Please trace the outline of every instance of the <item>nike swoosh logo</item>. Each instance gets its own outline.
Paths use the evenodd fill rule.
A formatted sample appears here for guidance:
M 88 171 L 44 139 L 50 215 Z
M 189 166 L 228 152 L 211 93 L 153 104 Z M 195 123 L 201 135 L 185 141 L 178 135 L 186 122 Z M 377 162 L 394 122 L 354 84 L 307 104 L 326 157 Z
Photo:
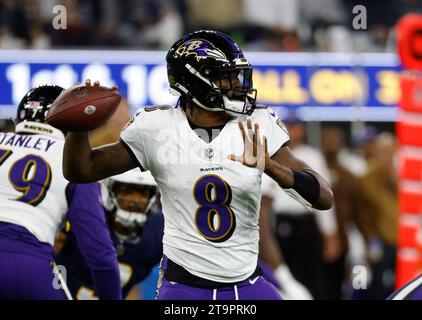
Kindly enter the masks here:
M 258 280 L 259 276 L 254 279 L 253 280 L 249 279 L 250 284 L 254 285 L 257 280 Z

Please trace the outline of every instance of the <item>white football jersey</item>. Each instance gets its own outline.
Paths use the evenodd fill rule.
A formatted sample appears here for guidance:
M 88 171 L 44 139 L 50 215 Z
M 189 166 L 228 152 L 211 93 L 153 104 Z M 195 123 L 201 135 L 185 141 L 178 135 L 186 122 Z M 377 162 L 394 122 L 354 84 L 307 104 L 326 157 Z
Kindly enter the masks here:
M 245 149 L 237 121 L 242 120 L 246 129 L 246 116 L 241 116 L 228 122 L 219 134 L 209 143 L 205 143 L 191 128 L 182 108 L 157 107 L 139 110 L 122 131 L 121 138 L 145 170 L 150 170 L 156 181 L 160 190 L 165 222 L 163 245 L 164 254 L 170 259 L 198 277 L 225 283 L 241 281 L 250 276 L 256 268 L 258 252 L 259 233 L 258 220 L 260 203 L 262 171 L 228 159 L 229 154 L 241 155 Z M 260 123 L 261 134 L 267 136 L 270 155 L 274 154 L 289 138 L 287 132 L 272 110 L 264 109 L 256 109 L 251 117 L 252 123 Z
M 16 224 L 24 227 L 37 237 L 39 241 L 53 244 L 57 229 L 67 211 L 67 204 L 65 191 L 68 181 L 63 177 L 62 168 L 62 161 L 64 141 L 64 136 L 60 131 L 48 125 L 29 122 L 22 122 L 17 125 L 17 131 L 24 130 L 34 132 L 43 132 L 43 134 L 9 133 L 0 132 L 0 221 Z

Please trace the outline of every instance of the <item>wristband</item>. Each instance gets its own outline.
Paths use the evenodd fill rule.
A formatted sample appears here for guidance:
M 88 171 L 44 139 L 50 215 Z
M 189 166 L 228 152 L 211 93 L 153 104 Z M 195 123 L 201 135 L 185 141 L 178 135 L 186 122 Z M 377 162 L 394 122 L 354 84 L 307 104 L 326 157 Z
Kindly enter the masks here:
M 320 185 L 316 177 L 309 173 L 305 171 L 300 171 L 292 169 L 294 178 L 294 183 L 292 188 L 298 192 L 303 198 L 313 205 L 317 202 L 320 196 Z

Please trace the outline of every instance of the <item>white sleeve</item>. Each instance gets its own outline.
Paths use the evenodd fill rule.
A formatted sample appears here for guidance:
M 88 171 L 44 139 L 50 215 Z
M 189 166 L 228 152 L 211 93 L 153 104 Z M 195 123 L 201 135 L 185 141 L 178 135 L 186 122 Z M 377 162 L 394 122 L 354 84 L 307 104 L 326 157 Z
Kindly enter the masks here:
M 274 155 L 284 144 L 290 140 L 287 129 L 285 125 L 277 115 L 274 110 L 269 108 L 261 111 L 264 113 L 265 128 L 264 134 L 267 138 L 268 144 L 268 150 L 270 157 Z
M 146 129 L 147 131 L 146 124 L 148 122 L 143 119 L 143 114 L 146 114 L 140 108 L 123 128 L 120 135 L 122 145 L 126 148 L 132 157 L 134 157 L 143 170 L 149 170 L 149 167 L 144 145 L 144 136 Z
M 261 196 L 265 196 L 274 199 L 277 189 L 279 186 L 274 180 L 267 175 L 268 174 L 263 173 L 262 175 L 261 192 Z

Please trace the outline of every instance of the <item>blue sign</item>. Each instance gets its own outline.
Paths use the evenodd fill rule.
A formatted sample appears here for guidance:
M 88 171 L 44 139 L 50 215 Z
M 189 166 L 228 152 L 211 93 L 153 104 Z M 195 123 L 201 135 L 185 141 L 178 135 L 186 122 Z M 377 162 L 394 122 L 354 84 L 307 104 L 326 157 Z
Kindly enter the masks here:
M 254 67 L 254 87 L 258 89 L 258 102 L 274 107 L 281 113 L 289 108 L 297 108 L 305 120 L 318 120 L 351 121 L 355 120 L 394 121 L 396 116 L 396 107 L 400 94 L 398 81 L 400 69 L 396 54 L 346 54 L 322 53 L 245 53 Z M 16 106 L 25 93 L 32 87 L 40 84 L 51 83 L 57 84 L 66 88 L 85 79 L 100 80 L 103 85 L 110 86 L 115 84 L 133 109 L 156 104 L 176 104 L 177 98 L 169 94 L 165 62 L 165 52 L 115 51 L 63 51 L 59 50 L 43 51 L 28 50 L 14 51 L 2 50 L 0 54 L 0 118 L 14 117 Z

